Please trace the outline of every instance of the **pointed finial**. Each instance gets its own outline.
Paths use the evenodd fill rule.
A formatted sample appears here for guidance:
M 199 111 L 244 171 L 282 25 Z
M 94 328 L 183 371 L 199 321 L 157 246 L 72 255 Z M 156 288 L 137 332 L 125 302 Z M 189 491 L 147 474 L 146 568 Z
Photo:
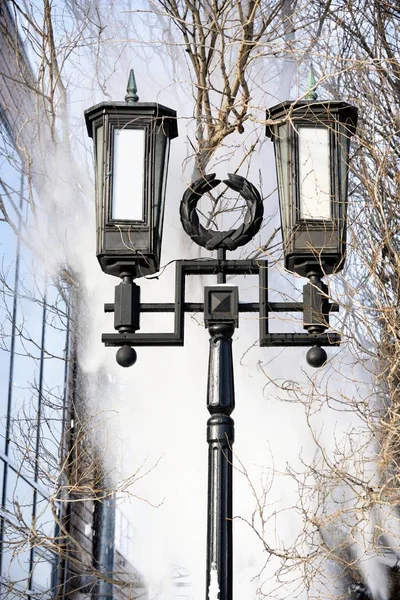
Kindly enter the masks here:
M 318 96 L 316 89 L 316 83 L 315 76 L 312 63 L 311 63 L 308 75 L 307 84 L 307 92 L 305 96 L 306 101 L 307 100 L 317 100 Z
M 137 94 L 137 89 L 135 77 L 133 68 L 130 71 L 127 88 L 127 93 L 125 97 L 125 101 L 129 104 L 132 104 L 138 102 L 139 98 Z

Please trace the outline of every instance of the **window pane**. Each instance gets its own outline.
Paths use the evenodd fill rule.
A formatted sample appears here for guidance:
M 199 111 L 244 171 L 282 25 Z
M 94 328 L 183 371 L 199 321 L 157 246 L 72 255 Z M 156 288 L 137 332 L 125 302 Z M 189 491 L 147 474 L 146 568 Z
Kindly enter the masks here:
M 32 255 L 28 249 L 21 247 L 21 252 L 19 284 L 15 325 L 15 344 L 13 364 L 10 435 L 11 457 L 17 467 L 30 476 L 34 475 L 36 460 L 38 407 L 40 380 L 41 348 L 43 333 L 43 321 L 44 283 L 40 275 L 32 266 Z
M 50 388 L 44 383 L 42 397 L 40 421 L 38 459 L 39 479 L 51 486 L 51 482 L 48 478 L 59 473 L 60 451 L 60 445 L 62 440 L 64 411 L 63 405 L 64 399 L 62 385 Z M 51 369 L 53 360 L 52 361 L 45 361 L 45 369 Z
M 55 522 L 53 514 L 52 507 L 49 501 L 40 494 L 38 492 L 36 501 L 35 512 L 35 516 L 36 528 L 40 535 L 45 537 L 50 538 L 54 537 L 55 529 Z
M 56 474 L 59 470 L 60 443 L 62 438 L 63 428 L 65 393 L 65 378 L 67 342 L 67 321 L 66 306 L 55 286 L 49 286 L 46 301 L 46 320 L 44 354 L 42 390 L 39 453 L 39 465 L 45 473 Z
M 19 293 L 20 297 L 29 299 L 43 305 L 46 282 L 46 278 L 42 268 L 40 268 L 36 258 L 32 253 L 31 250 L 23 245 L 21 245 L 20 252 L 19 277 Z
M 4 442 L 8 404 L 8 393 L 10 373 L 12 330 L 12 326 L 14 303 L 14 295 L 16 260 L 17 239 L 10 226 L 6 223 L 0 221 L 0 283 L 1 287 L 0 302 L 0 447 L 4 450 Z
M 32 581 L 32 586 L 34 591 L 50 591 L 52 587 L 52 579 L 54 567 L 54 563 L 45 558 L 45 556 L 39 551 L 35 551 L 34 556 L 33 564 Z M 40 596 L 42 599 L 48 596 Z
M 23 171 L 21 159 L 13 146 L 5 128 L 0 120 L 0 192 L 9 218 L 16 226 L 20 217 L 21 192 L 24 193 L 22 189 L 23 178 Z
M 5 538 L 3 546 L 2 559 L 2 577 L 6 580 L 8 589 L 25 588 L 28 586 L 28 582 L 30 571 L 30 549 L 26 538 L 22 538 L 20 534 L 15 529 L 11 527 L 9 523 L 6 523 L 4 532 Z
M 33 488 L 17 473 L 13 469 L 9 467 L 7 472 L 6 509 L 11 515 L 15 516 L 16 521 L 19 523 L 23 530 L 26 528 L 26 532 L 30 528 L 32 520 L 33 500 Z
M 34 476 L 36 461 L 38 406 L 38 393 L 40 369 L 40 362 L 29 356 L 21 354 L 16 354 L 14 360 L 14 371 L 12 385 L 12 399 L 10 419 L 9 453 L 13 464 L 25 474 L 31 477 Z M 24 352 L 19 341 L 15 344 L 17 351 Z
M 17 586 L 26 586 L 30 570 L 30 556 L 29 533 L 32 521 L 33 497 L 33 488 L 26 482 L 12 469 L 8 467 L 6 498 L 6 510 L 10 517 L 4 521 L 4 538 L 2 558 L 2 574 L 13 587 Z

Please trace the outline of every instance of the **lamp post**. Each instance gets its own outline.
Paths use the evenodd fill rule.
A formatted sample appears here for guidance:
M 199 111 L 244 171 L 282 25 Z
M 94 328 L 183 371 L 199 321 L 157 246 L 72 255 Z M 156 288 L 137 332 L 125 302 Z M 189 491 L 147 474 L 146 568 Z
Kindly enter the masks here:
M 114 327 L 118 333 L 103 334 L 102 339 L 106 346 L 118 347 L 117 362 L 126 368 L 136 362 L 136 346 L 180 346 L 184 344 L 185 312 L 203 312 L 205 325 L 210 335 L 207 405 L 210 416 L 207 423 L 207 440 L 209 445 L 206 592 L 208 600 L 210 587 L 215 585 L 219 592 L 218 600 L 232 600 L 233 588 L 232 558 L 232 447 L 234 440 L 234 423 L 231 415 L 235 405 L 232 348 L 232 335 L 239 322 L 240 312 L 259 313 L 259 346 L 311 346 L 307 354 L 307 362 L 314 367 L 322 366 L 327 358 L 323 346 L 340 345 L 340 335 L 328 332 L 330 311 L 338 310 L 338 306 L 330 303 L 322 277 L 342 269 L 345 255 L 346 215 L 349 141 L 356 128 L 357 110 L 344 102 L 284 102 L 267 111 L 267 135 L 274 141 L 282 224 L 285 265 L 288 270 L 310 279 L 304 287 L 303 303 L 268 301 L 268 264 L 266 260 L 227 260 L 226 253 L 246 244 L 258 233 L 262 222 L 264 204 L 258 191 L 246 178 L 230 174 L 223 184 L 242 195 L 248 208 L 243 223 L 238 228 L 226 231 L 207 230 L 201 225 L 196 207 L 200 198 L 221 183 L 212 173 L 194 181 L 184 194 L 180 207 L 182 227 L 195 243 L 217 254 L 215 258 L 176 261 L 175 303 L 140 303 L 140 287 L 134 280 L 159 270 L 169 143 L 178 134 L 175 111 L 155 103 L 139 103 L 133 71 L 131 70 L 125 102 L 104 102 L 86 110 L 85 115 L 89 135 L 94 141 L 96 177 L 97 255 L 103 272 L 122 278 L 116 287 L 114 303 L 105 305 L 106 312 L 114 312 Z M 270 333 L 268 329 L 269 314 L 278 312 L 303 312 L 304 333 Z M 142 312 L 174 312 L 174 331 L 169 333 L 139 333 Z M 255 303 L 240 303 L 238 286 L 225 285 L 228 274 L 259 276 L 259 301 Z M 186 303 L 185 292 L 186 276 L 215 275 L 216 285 L 204 287 L 204 303 Z

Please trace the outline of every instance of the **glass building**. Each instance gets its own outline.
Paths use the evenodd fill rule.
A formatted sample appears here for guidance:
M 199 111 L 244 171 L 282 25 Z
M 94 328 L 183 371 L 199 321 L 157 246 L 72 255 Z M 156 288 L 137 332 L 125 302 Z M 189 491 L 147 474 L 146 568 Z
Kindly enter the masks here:
M 147 598 L 147 592 L 140 576 L 125 558 L 129 552 L 129 526 L 119 514 L 112 495 L 106 498 L 95 484 L 93 494 L 76 491 L 85 478 L 102 482 L 101 465 L 86 441 L 85 428 L 83 379 L 75 353 L 73 316 L 73 295 L 62 273 L 49 274 L 44 267 L 46 260 L 40 244 L 35 244 L 35 211 L 40 210 L 40 186 L 35 186 L 35 177 L 27 177 L 31 165 L 20 138 L 24 126 L 28 136 L 33 136 L 32 101 L 28 86 L 16 85 L 16 81 L 33 76 L 11 13 L 6 2 L 0 5 L 0 598 L 6 600 L 59 598 L 73 600 Z M 117 584 L 104 583 L 98 573 L 104 573 Z
M 30 206 L 24 165 L 14 146 L 7 122 L 3 119 L 0 125 L 0 188 L 3 218 L 0 222 L 0 325 L 1 329 L 0 346 L 0 442 L 1 536 L 2 544 L 0 556 L 2 598 L 20 598 L 22 593 L 45 598 L 45 591 L 56 588 L 57 554 L 52 546 L 57 538 L 57 522 L 61 517 L 61 507 L 55 499 L 59 482 L 60 462 L 63 458 L 63 445 L 69 377 L 69 315 L 68 288 L 60 282 L 48 281 L 33 250 L 24 241 L 24 233 L 30 218 Z

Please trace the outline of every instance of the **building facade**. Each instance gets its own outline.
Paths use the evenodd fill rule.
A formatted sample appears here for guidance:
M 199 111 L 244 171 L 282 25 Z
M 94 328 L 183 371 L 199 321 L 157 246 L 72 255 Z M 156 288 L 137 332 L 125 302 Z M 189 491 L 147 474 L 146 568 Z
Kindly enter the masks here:
M 51 133 L 38 124 L 36 104 L 30 90 L 34 77 L 11 12 L 6 2 L 0 5 L 0 597 L 9 600 L 24 599 L 70 598 L 74 600 L 147 598 L 146 588 L 140 576 L 127 560 L 128 526 L 118 512 L 113 494 L 104 485 L 101 463 L 86 437 L 85 392 L 75 352 L 75 332 L 78 326 L 74 312 L 76 296 L 64 272 L 48 274 L 45 255 L 35 247 L 32 231 L 36 211 L 41 209 L 41 179 L 25 150 L 38 135 L 51 144 Z
M 56 519 L 61 516 L 59 503 L 49 501 L 54 495 L 54 485 L 59 469 L 60 450 L 65 431 L 67 398 L 68 394 L 70 340 L 68 290 L 65 286 L 60 288 L 48 281 L 30 249 L 22 243 L 20 235 L 29 216 L 29 206 L 24 199 L 25 189 L 24 170 L 21 159 L 15 149 L 7 122 L 3 119 L 0 125 L 2 153 L 0 190 L 5 212 L 17 227 L 15 231 L 6 220 L 1 221 L 1 297 L 0 302 L 1 328 L 0 367 L 1 374 L 0 411 L 0 478 L 3 546 L 0 558 L 2 581 L 7 577 L 13 582 L 10 589 L 26 588 L 39 593 L 55 586 L 54 576 L 57 556 L 50 546 L 29 543 L 28 538 L 33 528 L 55 537 Z

